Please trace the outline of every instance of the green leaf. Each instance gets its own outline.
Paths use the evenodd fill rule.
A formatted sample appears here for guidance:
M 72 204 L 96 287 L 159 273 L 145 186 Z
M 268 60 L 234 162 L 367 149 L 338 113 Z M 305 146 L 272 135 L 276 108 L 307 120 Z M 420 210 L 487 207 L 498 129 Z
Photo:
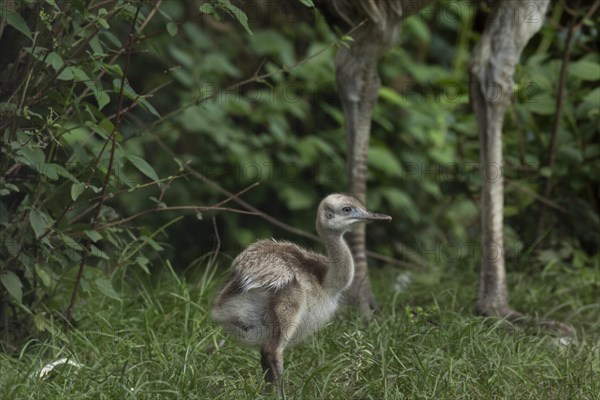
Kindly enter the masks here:
M 8 253 L 11 257 L 17 255 L 20 247 L 18 243 L 14 238 L 10 237 L 6 237 L 4 245 L 8 252 Z
M 143 235 L 138 238 L 140 239 L 148 244 L 152 247 L 152 249 L 158 252 L 161 251 L 165 250 L 164 249 L 160 244 L 155 241 L 150 237 Z
M 126 79 L 123 83 L 124 83 L 123 88 L 123 95 L 129 99 L 135 101 L 137 101 L 139 96 Z M 121 87 L 121 83 L 122 79 L 114 79 L 113 82 L 113 89 L 117 94 L 120 93 Z
M 108 138 L 115 128 L 114 124 L 107 118 L 103 118 L 98 124 L 98 128 L 99 126 L 104 134 L 100 133 L 103 137 Z
M 583 156 L 580 149 L 578 147 L 571 145 L 562 145 L 558 150 L 557 154 L 560 158 L 573 165 L 578 165 L 583 162 Z
M 75 80 L 76 81 L 86 82 L 90 81 L 89 76 L 81 68 L 73 66 L 68 66 L 58 75 L 57 79 L 67 81 Z
M 110 102 L 110 97 L 104 90 L 102 85 L 99 81 L 93 82 L 95 81 L 86 81 L 86 85 L 93 93 L 95 97 L 98 104 L 98 109 L 101 110 Z
M 64 245 L 78 252 L 84 251 L 84 247 L 77 242 L 76 242 L 71 238 L 59 232 L 59 236 L 63 242 Z
M 249 27 L 248 22 L 248 18 L 244 11 L 234 5 L 228 0 L 220 0 L 217 4 L 217 6 L 225 11 L 242 25 L 248 34 L 252 35 L 252 32 Z
M 0 279 L 2 283 L 8 292 L 16 299 L 18 303 L 22 303 L 22 283 L 17 275 L 10 271 L 6 271 L 0 274 Z
M 178 31 L 178 26 L 176 23 L 172 22 L 168 22 L 166 26 L 167 32 L 173 37 L 177 35 Z
M 35 270 L 43 285 L 47 287 L 50 287 L 52 282 L 51 283 L 51 278 L 47 271 L 44 270 L 40 265 L 36 264 L 35 266 Z
M 44 234 L 47 229 L 49 225 L 48 217 L 42 213 L 35 209 L 32 209 L 29 215 L 30 224 L 34 231 L 36 238 L 39 238 L 43 234 Z
M 556 106 L 554 98 L 548 93 L 541 93 L 537 95 L 526 101 L 521 106 L 530 112 L 542 115 L 551 115 L 555 113 L 555 108 Z
M 315 8 L 315 6 L 312 0 L 297 0 L 301 3 L 306 6 L 311 8 Z
M 104 70 L 112 75 L 119 76 L 117 77 L 121 77 L 123 76 L 123 72 L 121 68 L 118 64 L 102 64 L 102 66 L 103 70 Z
M 103 45 L 101 43 L 99 35 L 94 35 L 90 40 L 89 45 L 93 52 L 93 55 L 98 57 L 96 58 L 100 59 L 106 56 Z M 102 66 L 102 63 L 98 62 L 97 66 L 98 65 Z
M 101 293 L 108 297 L 116 300 L 121 301 L 119 294 L 115 290 L 112 285 L 111 281 L 108 278 L 100 277 L 94 280 L 95 286 L 99 289 Z
M 47 55 L 45 63 L 53 67 L 55 71 L 58 71 L 64 64 L 64 62 L 61 56 L 55 52 L 51 52 Z
M 44 163 L 38 166 L 37 167 L 38 171 L 42 174 L 49 178 L 49 179 L 54 181 L 58 179 L 59 175 L 58 171 L 61 166 L 57 164 L 49 163 Z
M 314 205 L 315 201 L 314 192 L 310 191 L 305 188 L 300 188 L 290 185 L 280 190 L 280 196 L 285 202 L 289 209 L 293 210 L 310 209 Z
M 97 241 L 102 239 L 102 235 L 96 231 L 92 230 L 86 230 L 85 233 L 93 242 L 97 242 Z
M 149 163 L 140 157 L 128 155 L 127 158 L 140 172 L 149 178 L 153 181 L 158 181 L 159 178 L 155 171 Z
M 548 167 L 545 166 L 545 167 L 540 168 L 539 172 L 541 176 L 545 177 L 547 178 L 552 176 L 552 170 Z
M 85 188 L 85 184 L 83 183 L 73 183 L 71 187 L 71 197 L 73 201 L 76 201 L 80 195 L 84 192 Z
M 190 52 L 175 46 L 170 46 L 168 50 L 170 54 L 177 62 L 182 64 L 185 67 L 191 69 L 197 64 L 197 60 L 193 57 L 193 53 Z M 206 68 L 207 66 L 203 67 Z
M 26 36 L 30 39 L 32 39 L 32 33 L 27 24 L 20 14 L 15 11 L 8 9 L 4 3 L 0 8 L 0 17 L 5 20 L 7 24 L 11 26 Z
M 505 206 L 504 209 L 504 215 L 505 217 L 509 217 L 514 216 L 519 214 L 520 210 L 521 209 L 517 206 Z
M 383 197 L 389 202 L 391 206 L 399 210 L 410 219 L 413 223 L 417 223 L 419 220 L 419 213 L 417 208 L 411 197 L 405 192 L 397 188 L 393 187 L 386 187 L 381 190 Z
M 93 245 L 91 245 L 90 248 L 90 254 L 99 258 L 107 260 L 110 260 L 110 257 L 105 252 L 101 250 L 97 247 Z
M 161 116 L 152 104 L 144 98 L 143 97 L 140 99 L 140 103 L 142 107 L 143 108 L 158 118 L 162 117 Z
M 45 162 L 45 156 L 43 151 L 38 147 L 23 147 L 19 149 L 17 154 L 22 157 L 19 157 L 19 161 L 22 161 L 29 166 L 35 167 L 37 165 L 41 164 Z
M 411 34 L 416 38 L 418 43 L 422 43 L 426 44 L 431 42 L 431 33 L 430 29 L 426 23 L 424 19 L 416 18 L 410 18 L 405 21 L 403 29 Z
M 65 178 L 72 182 L 76 183 L 80 183 L 79 182 L 75 176 L 71 172 L 61 165 L 59 164 L 48 164 L 51 165 L 55 170 L 59 177 L 60 176 Z
M 40 331 L 45 331 L 49 328 L 49 324 L 47 320 L 43 315 L 39 314 L 35 314 L 35 315 L 33 319 L 35 327 Z
M 133 21 L 134 18 L 136 13 L 137 8 L 132 4 L 124 4 L 120 9 L 120 14 L 124 17 L 129 21 Z M 143 14 L 140 9 L 140 13 L 143 18 L 142 17 L 142 22 L 146 19 L 143 16 Z
M 582 99 L 584 103 L 588 103 L 595 107 L 600 107 L 600 87 L 596 88 L 590 92 Z
M 116 35 L 109 31 L 102 31 L 102 36 L 106 37 L 115 47 L 122 47 L 123 45 L 120 40 Z
M 585 60 L 580 60 L 570 64 L 568 70 L 569 74 L 582 80 L 591 81 L 595 81 L 600 80 L 600 64 L 591 61 Z
M 446 146 L 442 147 L 432 147 L 428 149 L 427 154 L 434 160 L 442 165 L 447 165 L 451 163 L 455 158 L 455 154 L 453 150 L 450 146 Z
M 408 101 L 405 95 L 401 94 L 394 89 L 382 86 L 379 91 L 379 96 L 384 100 L 389 102 L 393 105 L 402 107 L 406 105 Z
M 149 265 L 150 260 L 143 256 L 137 256 L 135 260 L 136 262 L 146 274 L 150 274 L 150 272 L 147 266 L 148 263 Z
M 4 116 L 5 115 L 13 114 L 17 109 L 17 105 L 12 103 L 5 102 L 1 102 L 0 105 L 0 117 Z
M 388 149 L 384 147 L 372 147 L 369 149 L 368 160 L 368 164 L 374 168 L 386 173 L 391 176 L 400 176 L 402 173 L 402 168 L 400 163 L 394 154 Z
M 107 21 L 103 18 L 98 18 L 97 21 L 98 23 L 103 29 L 108 30 L 110 29 L 110 27 Z
M 60 80 L 68 81 L 72 80 L 74 75 L 73 74 L 71 70 L 67 66 L 57 77 L 57 79 Z
M 95 96 L 97 101 L 99 110 L 100 110 L 110 102 L 110 97 L 107 93 L 103 91 L 99 91 L 94 93 Z
M 171 21 L 172 21 L 172 17 L 167 13 L 159 7 L 158 10 L 158 11 L 166 20 Z M 202 5 L 209 5 L 209 3 L 206 3 Z
M 205 14 L 212 15 L 216 14 L 216 11 L 213 5 L 209 3 L 203 3 L 199 8 L 199 10 L 200 12 Z

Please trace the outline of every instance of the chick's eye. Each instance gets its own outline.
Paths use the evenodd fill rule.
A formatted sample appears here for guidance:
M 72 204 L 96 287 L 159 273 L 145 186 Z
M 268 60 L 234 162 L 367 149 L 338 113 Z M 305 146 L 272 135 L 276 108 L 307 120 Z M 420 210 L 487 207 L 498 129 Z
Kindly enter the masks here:
M 347 214 L 351 212 L 352 208 L 348 206 L 346 206 L 342 208 L 342 211 Z

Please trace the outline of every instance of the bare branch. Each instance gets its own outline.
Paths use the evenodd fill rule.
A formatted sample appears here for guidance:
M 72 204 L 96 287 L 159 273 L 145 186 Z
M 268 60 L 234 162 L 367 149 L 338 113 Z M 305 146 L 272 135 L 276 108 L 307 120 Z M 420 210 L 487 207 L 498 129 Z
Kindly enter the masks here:
M 244 193 L 257 186 L 260 182 L 256 182 L 237 193 L 233 194 L 216 204 L 211 206 L 182 206 L 160 207 L 142 211 L 128 217 L 102 225 L 95 230 L 102 230 L 113 226 L 120 225 L 150 213 L 158 212 L 182 210 L 189 210 L 197 212 L 216 211 L 224 211 L 244 214 L 249 215 L 257 215 L 257 213 L 252 211 L 242 210 L 226 207 L 222 207 L 222 205 L 235 200 Z
M 249 211 L 225 207 L 199 206 L 173 206 L 169 207 L 154 208 L 142 211 L 128 217 L 99 226 L 94 230 L 100 231 L 114 226 L 121 225 L 128 222 L 150 213 L 172 211 L 185 210 L 198 212 L 215 211 L 224 211 L 250 215 L 258 215 L 257 213 Z
M 567 7 L 566 2 L 562 2 L 565 8 L 572 16 L 567 33 L 565 44 L 565 50 L 563 55 L 557 88 L 556 101 L 556 110 L 554 114 L 553 126 L 548 153 L 547 167 L 552 170 L 554 166 L 556 158 L 558 135 L 564 109 L 564 101 L 566 89 L 566 81 L 571 54 L 574 43 L 575 34 L 581 27 L 585 19 L 589 18 L 600 5 L 600 0 L 596 0 L 594 4 L 582 18 L 578 23 L 579 13 Z M 546 212 L 546 202 L 541 205 L 538 219 L 538 223 L 536 231 L 539 237 L 545 228 Z M 545 180 L 542 198 L 549 198 L 553 188 L 553 181 L 552 176 L 548 176 Z
M 238 198 L 229 191 L 186 164 L 184 167 L 192 176 L 201 181 L 218 192 L 231 197 L 231 199 L 245 209 L 251 212 L 251 215 L 256 215 L 262 218 L 268 222 L 286 231 L 305 238 L 315 241 L 320 241 L 320 238 L 316 235 L 292 226 L 285 223 L 262 211 L 243 200 Z M 367 251 L 367 255 L 372 258 L 403 268 L 407 268 L 409 264 L 405 262 L 371 251 Z M 173 159 L 178 157 L 160 138 L 156 137 L 157 142 Z M 422 266 L 412 265 L 413 269 L 423 270 L 427 266 L 423 262 Z

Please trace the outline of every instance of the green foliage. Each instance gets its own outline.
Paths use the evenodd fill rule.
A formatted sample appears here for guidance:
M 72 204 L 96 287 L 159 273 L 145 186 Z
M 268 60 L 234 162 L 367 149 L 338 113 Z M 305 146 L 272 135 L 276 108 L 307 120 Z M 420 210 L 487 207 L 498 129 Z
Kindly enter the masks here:
M 436 246 L 465 245 L 478 235 L 478 212 L 480 175 L 478 170 L 479 146 L 474 117 L 468 102 L 467 62 L 470 49 L 477 38 L 473 28 L 476 12 L 464 3 L 458 5 L 453 3 L 408 20 L 404 26 L 400 45 L 388 54 L 381 67 L 383 85 L 374 118 L 371 161 L 372 172 L 384 168 L 387 172 L 371 174 L 369 202 L 373 207 L 397 211 L 405 223 L 395 226 L 405 242 L 431 249 Z M 566 25 L 572 17 L 557 4 L 540 36 L 533 40 L 527 48 L 515 79 L 514 104 L 507 115 L 503 134 L 505 162 L 503 173 L 506 182 L 505 199 L 506 234 L 510 268 L 532 271 L 543 267 L 534 254 L 540 250 L 540 234 L 544 236 L 543 246 L 559 248 L 567 244 L 592 256 L 598 253 L 597 233 L 600 228 L 593 172 L 600 168 L 598 155 L 599 125 L 597 85 L 600 71 L 599 54 L 585 49 L 594 48 L 598 33 L 590 21 L 584 21 L 581 30 L 576 34 L 568 70 L 563 118 L 556 123 L 558 77 L 564 51 L 566 29 L 556 29 L 559 23 Z M 548 164 L 552 131 L 555 123 L 559 124 L 556 157 L 551 169 Z M 557 206 L 545 211 L 546 220 L 545 231 L 539 232 L 538 223 L 545 199 Z M 397 163 L 403 167 L 400 177 L 390 176 Z M 549 199 L 544 191 L 547 178 L 552 180 Z M 461 259 L 468 264 L 477 264 L 477 256 Z M 390 196 L 387 185 L 401 192 Z M 391 150 L 382 156 L 380 147 Z M 516 251 L 517 248 L 528 249 L 528 253 Z
M 131 2 L 119 2 L 110 9 L 68 1 L 61 10 L 53 1 L 46 4 L 18 4 L 19 9 L 2 11 L 9 28 L 3 31 L 3 40 L 12 40 L 12 46 L 22 48 L 11 60 L 3 59 L 3 76 L 12 78 L 2 89 L 2 178 L 0 183 L 2 226 L 2 256 L 0 267 L 2 300 L 1 309 L 3 338 L 9 339 L 5 345 L 18 337 L 18 332 L 48 331 L 52 319 L 61 314 L 68 320 L 76 299 L 100 295 L 115 300 L 121 300 L 112 283 L 115 271 L 132 266 L 147 269 L 146 265 L 162 248 L 152 239 L 154 228 L 142 229 L 107 223 L 119 219 L 122 211 L 106 200 L 141 188 L 149 180 L 159 182 L 159 176 L 147 161 L 130 153 L 126 138 L 128 134 L 121 122 L 122 110 L 140 107 L 134 114 L 160 116 L 145 97 L 134 89 L 125 75 L 128 63 L 121 64 L 130 48 L 118 38 L 127 30 L 144 23 L 148 11 Z
M 243 195 L 245 201 L 295 227 L 313 231 L 315 203 L 326 193 L 346 190 L 343 118 L 336 92 L 333 61 L 336 46 L 353 46 L 345 31 L 335 36 L 308 0 L 269 3 L 269 7 L 244 8 L 243 3 L 218 0 L 203 2 L 96 2 L 21 2 L 12 10 L 3 10 L 0 64 L 3 82 L 0 98 L 2 162 L 0 168 L 1 318 L 14 326 L 7 330 L 7 343 L 41 332 L 54 339 L 62 332 L 56 321 L 66 322 L 71 303 L 75 305 L 71 322 L 87 323 L 78 306 L 98 297 L 107 308 L 129 307 L 126 282 L 141 271 L 151 276 L 169 260 L 180 274 L 203 266 L 202 259 L 214 250 L 218 239 L 208 211 L 193 208 L 224 200 L 209 184 L 183 171 L 187 165 L 234 193 L 260 180 L 261 184 Z M 465 2 L 457 8 L 445 3 L 406 21 L 399 44 L 381 61 L 382 86 L 374 117 L 369 158 L 369 207 L 395 216 L 391 227 L 369 227 L 369 240 L 372 249 L 399 258 L 413 252 L 435 267 L 458 274 L 475 269 L 479 259 L 479 148 L 475 120 L 468 102 L 468 52 L 477 39 L 475 11 Z M 598 30 L 587 20 L 575 37 L 568 72 L 563 118 L 558 122 L 556 159 L 551 168 L 548 161 L 556 108 L 558 77 L 565 46 L 565 29 L 570 17 L 558 2 L 543 31 L 527 48 L 517 72 L 513 106 L 506 118 L 504 138 L 508 267 L 512 276 L 568 277 L 591 290 L 597 289 L 599 205 L 596 171 L 600 170 L 598 59 Z M 255 216 L 223 213 L 215 220 L 223 265 L 246 243 L 272 235 L 300 241 Z M 533 293 L 518 287 L 530 295 L 515 298 L 542 309 L 554 292 Z M 541 204 L 547 204 L 545 231 L 537 233 Z M 343 339 L 350 345 L 362 339 L 351 335 Z M 361 366 L 372 374 L 374 366 L 365 361 Z M 357 357 L 379 350 L 365 347 Z M 182 207 L 195 213 L 181 219 Z M 547 180 L 551 179 L 550 195 L 544 194 Z M 364 376 L 360 368 L 348 376 Z M 575 303 L 585 308 L 587 297 Z

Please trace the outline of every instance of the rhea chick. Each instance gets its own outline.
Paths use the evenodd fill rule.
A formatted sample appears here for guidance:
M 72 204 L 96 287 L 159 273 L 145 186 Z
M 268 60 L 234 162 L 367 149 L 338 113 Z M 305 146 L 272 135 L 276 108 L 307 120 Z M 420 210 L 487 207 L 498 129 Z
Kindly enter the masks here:
M 326 249 L 325 255 L 302 248 L 290 242 L 263 240 L 253 243 L 233 260 L 231 275 L 216 297 L 211 312 L 212 318 L 223 326 L 226 332 L 242 343 L 261 348 L 261 363 L 267 383 L 279 382 L 283 371 L 283 352 L 285 348 L 301 342 L 330 320 L 338 306 L 342 292 L 351 285 L 354 275 L 354 264 L 351 252 L 344 239 L 344 234 L 358 224 L 377 220 L 390 222 L 391 216 L 369 212 L 356 198 L 341 194 L 331 194 L 322 200 L 317 210 L 316 229 Z

